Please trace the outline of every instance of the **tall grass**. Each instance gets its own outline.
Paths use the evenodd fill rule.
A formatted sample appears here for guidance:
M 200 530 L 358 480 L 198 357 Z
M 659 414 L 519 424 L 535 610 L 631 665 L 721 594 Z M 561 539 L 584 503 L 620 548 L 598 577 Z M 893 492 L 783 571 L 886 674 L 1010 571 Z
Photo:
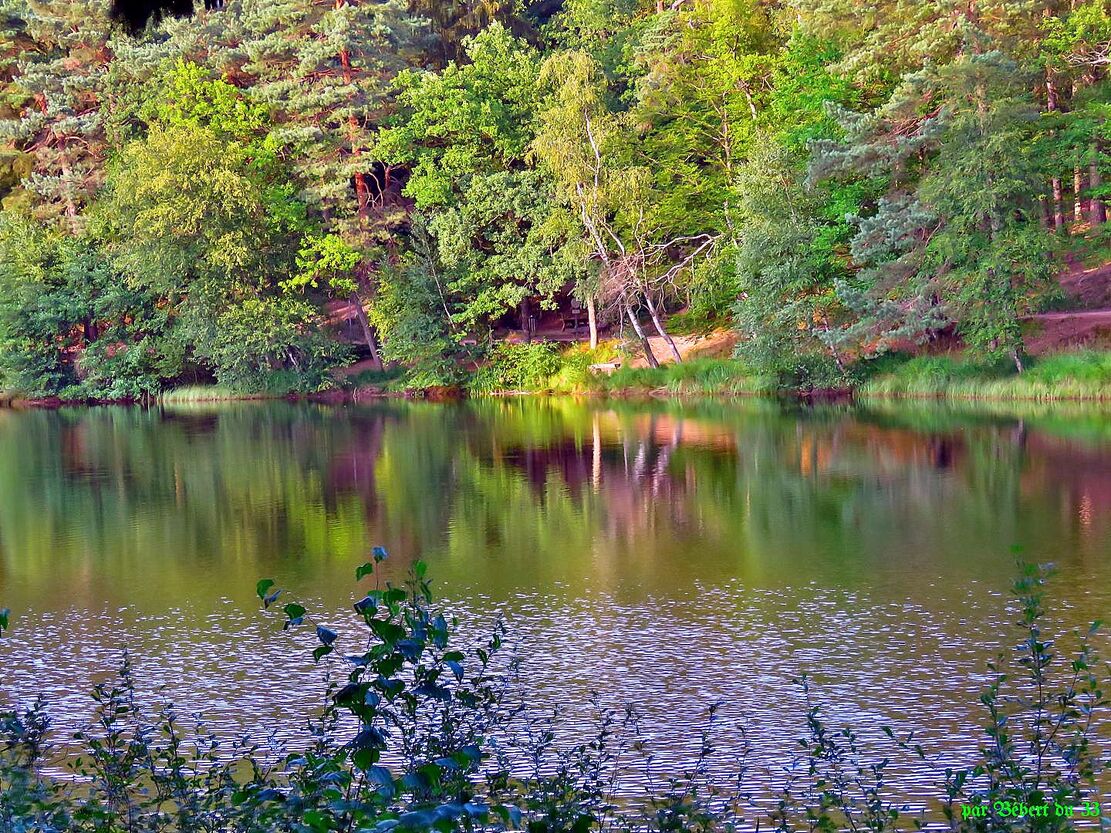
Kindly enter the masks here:
M 713 396 L 749 395 L 775 392 L 776 386 L 775 379 L 755 373 L 740 361 L 731 359 L 701 358 L 654 368 L 639 368 L 623 367 L 608 377 L 597 377 L 595 383 L 597 388 L 608 393 L 651 393 L 668 395 Z
M 1019 373 L 1008 363 L 992 364 L 950 356 L 924 356 L 910 359 L 890 371 L 882 372 L 868 380 L 860 387 L 860 394 L 879 396 L 926 396 L 966 398 L 1048 400 L 1053 399 L 1079 399 L 1102 400 L 1111 399 L 1111 352 L 1089 350 L 1031 358 L 1024 373 Z
M 188 386 L 165 391 L 160 394 L 159 401 L 165 404 L 184 404 L 208 402 L 261 399 L 271 399 L 274 395 L 258 393 L 246 393 L 222 386 L 214 385 L 210 386 Z

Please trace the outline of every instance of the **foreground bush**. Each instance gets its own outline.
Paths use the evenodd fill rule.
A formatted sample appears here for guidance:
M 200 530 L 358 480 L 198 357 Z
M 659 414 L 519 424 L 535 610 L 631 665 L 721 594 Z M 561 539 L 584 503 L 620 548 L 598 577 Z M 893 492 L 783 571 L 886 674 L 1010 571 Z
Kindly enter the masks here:
M 635 712 L 599 709 L 596 736 L 571 748 L 557 746 L 557 715 L 517 701 L 516 662 L 503 651 L 504 628 L 499 622 L 482 646 L 462 652 L 451 645 L 456 625 L 434 608 L 424 565 L 418 562 L 406 586 L 377 585 L 353 605 L 366 637 L 353 653 L 344 653 L 338 633 L 317 623 L 315 661 L 335 661 L 345 670 L 346 684 L 333 687 L 299 749 L 280 753 L 186 729 L 171 706 L 148 718 L 136 702 L 129 664 L 124 660 L 118 686 L 95 689 L 96 723 L 76 736 L 79 748 L 67 759 L 76 779 L 57 780 L 42 773 L 57 754 L 50 748 L 50 722 L 41 702 L 27 711 L 0 715 L 0 832 L 141 833 L 159 831 L 373 831 L 496 831 L 520 829 L 535 833 L 704 833 L 773 827 L 777 832 L 918 829 L 928 817 L 961 831 L 1061 831 L 1075 829 L 1099 799 L 1094 792 L 1106 762 L 1099 735 L 1107 676 L 1090 643 L 1098 622 L 1065 660 L 1043 632 L 1045 571 L 1028 567 L 1013 588 L 1020 607 L 1015 655 L 989 665 L 991 681 L 981 698 L 987 717 L 978 761 L 966 766 L 935 759 L 908 735 L 885 729 L 893 751 L 936 765 L 936 807 L 912 809 L 885 786 L 890 756 L 869 757 L 852 730 L 828 727 L 815 704 L 801 717 L 800 752 L 778 794 L 759 800 L 745 791 L 742 779 L 715 783 L 707 763 L 717 722 L 717 707 L 710 707 L 700 756 L 663 783 L 652 782 L 652 751 L 639 734 Z M 639 756 L 650 779 L 643 802 L 617 801 L 620 779 Z M 286 628 L 314 627 L 304 606 L 292 601 L 280 606 Z M 256 589 L 265 609 L 278 609 L 282 592 L 266 579 Z M 373 562 L 358 568 L 357 580 L 373 575 L 385 552 L 376 548 Z M 1018 806 L 1051 808 L 1047 816 L 1011 813 Z M 0 611 L 0 634 L 8 625 L 8 611 Z M 1056 813 L 1055 808 L 1080 808 L 1080 812 Z M 809 683 L 798 680 L 810 700 Z

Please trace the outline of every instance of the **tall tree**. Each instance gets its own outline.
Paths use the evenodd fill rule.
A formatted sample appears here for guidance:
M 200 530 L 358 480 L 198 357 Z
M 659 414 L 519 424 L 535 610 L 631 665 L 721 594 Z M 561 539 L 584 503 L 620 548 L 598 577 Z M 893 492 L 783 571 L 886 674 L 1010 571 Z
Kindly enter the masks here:
M 365 310 L 366 296 L 371 289 L 374 247 L 388 240 L 390 228 L 405 218 L 396 201 L 389 170 L 369 154 L 375 131 L 389 111 L 393 79 L 404 66 L 419 32 L 419 22 L 410 16 L 403 0 L 336 0 L 328 5 L 299 0 L 245 0 L 243 8 L 244 24 L 250 34 L 243 48 L 249 58 L 243 70 L 253 76 L 252 94 L 273 109 L 277 126 L 273 137 L 284 149 L 304 187 L 305 199 L 320 215 L 326 232 L 337 234 L 364 256 L 353 271 L 358 290 L 349 297 L 367 336 L 367 345 L 373 357 L 379 353 Z
M 950 63 L 909 74 L 884 106 L 868 116 L 845 116 L 846 142 L 823 141 L 816 144 L 815 176 L 846 175 L 886 178 L 889 189 L 871 214 L 859 217 L 851 251 L 865 284 L 862 330 L 870 328 L 869 347 L 883 349 L 897 338 L 923 338 L 947 322 L 955 322 L 968 341 L 989 355 L 1007 355 L 1022 370 L 1020 320 L 1046 288 L 1049 249 L 1038 221 L 1039 172 L 1032 139 L 1037 110 L 1013 62 L 996 52 L 960 56 Z
M 577 276 L 560 250 L 567 244 L 550 218 L 554 207 L 552 184 L 528 159 L 528 147 L 535 134 L 540 57 L 537 52 L 496 22 L 474 39 L 466 41 L 466 62 L 450 62 L 441 72 L 405 72 L 400 78 L 399 109 L 389 128 L 381 133 L 375 151 L 390 163 L 409 167 L 409 178 L 404 190 L 427 220 L 423 227 L 432 235 L 451 311 L 445 310 L 463 334 L 485 328 L 511 310 L 520 309 L 526 334 L 530 300 L 539 297 L 542 304 Z

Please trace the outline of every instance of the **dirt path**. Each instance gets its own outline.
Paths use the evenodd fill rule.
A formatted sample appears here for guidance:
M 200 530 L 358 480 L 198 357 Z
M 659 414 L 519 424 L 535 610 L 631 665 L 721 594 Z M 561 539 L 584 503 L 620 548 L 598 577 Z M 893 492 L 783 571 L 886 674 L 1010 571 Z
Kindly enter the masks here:
M 1096 320 L 1111 321 L 1111 308 L 1107 309 L 1070 311 L 1042 313 L 1030 316 L 1030 320 L 1046 321 L 1075 320 L 1085 321 L 1090 320 Z
M 723 358 L 731 356 L 738 341 L 737 335 L 730 331 L 716 331 L 706 335 L 695 335 L 691 336 L 679 335 L 672 336 L 684 361 L 690 358 Z M 649 339 L 652 350 L 661 364 L 673 363 L 674 359 L 670 349 L 662 337 L 656 336 Z M 638 350 L 637 356 L 629 361 L 630 367 L 647 367 L 647 362 Z
M 1027 350 L 1034 355 L 1080 347 L 1111 348 L 1111 262 L 1090 268 L 1072 261 L 1069 268 L 1060 278 L 1060 284 L 1067 295 L 1083 308 L 1075 310 L 1055 311 L 1030 316 L 1027 320 L 1037 322 L 1036 332 L 1027 336 Z
M 1028 319 L 1038 323 L 1037 331 L 1026 337 L 1027 350 L 1032 355 L 1039 355 L 1071 348 L 1111 348 L 1111 309 L 1054 312 L 1035 315 Z

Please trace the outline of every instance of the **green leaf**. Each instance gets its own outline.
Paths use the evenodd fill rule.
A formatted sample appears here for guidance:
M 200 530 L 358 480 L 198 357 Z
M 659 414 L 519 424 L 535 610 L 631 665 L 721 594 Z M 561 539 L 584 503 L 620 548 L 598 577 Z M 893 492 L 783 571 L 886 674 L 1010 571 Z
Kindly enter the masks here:
M 374 564 L 370 562 L 367 562 L 357 568 L 355 573 L 357 582 L 366 576 L 374 573 Z
M 403 601 L 407 598 L 407 592 L 402 588 L 393 587 L 386 591 L 383 598 L 385 603 L 388 605 Z
M 387 794 L 392 794 L 393 784 L 389 771 L 376 764 L 380 758 L 380 750 L 373 747 L 364 747 L 355 750 L 352 756 L 352 761 L 355 767 L 366 772 L 371 781 L 378 783 Z
M 323 831 L 330 830 L 331 827 L 328 816 L 321 811 L 317 810 L 307 810 L 303 816 L 303 821 L 311 828 L 316 831 Z
M 260 600 L 265 600 L 268 592 L 275 584 L 275 581 L 271 579 L 263 579 L 258 582 L 256 586 L 256 592 Z

